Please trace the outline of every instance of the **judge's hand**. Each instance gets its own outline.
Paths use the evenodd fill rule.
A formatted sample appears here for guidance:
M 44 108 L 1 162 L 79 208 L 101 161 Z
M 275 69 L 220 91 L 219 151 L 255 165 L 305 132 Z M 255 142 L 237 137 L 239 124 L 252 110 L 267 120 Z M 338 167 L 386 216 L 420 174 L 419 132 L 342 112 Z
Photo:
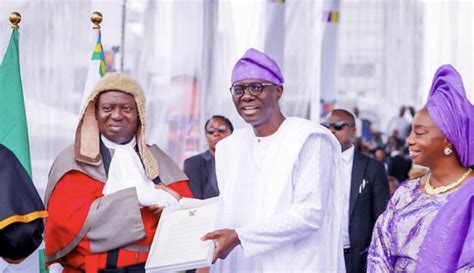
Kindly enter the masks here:
M 160 216 L 162 213 L 164 208 L 163 206 L 155 205 L 151 205 L 147 207 L 148 210 L 154 214 L 158 216 Z
M 208 240 L 215 240 L 215 250 L 212 263 L 216 263 L 217 258 L 225 259 L 229 253 L 233 250 L 233 248 L 240 244 L 240 239 L 239 241 L 238 235 L 234 229 L 220 229 L 222 230 L 217 230 L 213 232 L 208 233 L 201 238 L 202 241 Z
M 165 191 L 171 195 L 179 201 L 181 198 L 180 194 L 175 191 L 169 187 L 162 183 L 158 183 L 160 184 L 156 184 L 155 187 L 156 189 L 160 189 Z

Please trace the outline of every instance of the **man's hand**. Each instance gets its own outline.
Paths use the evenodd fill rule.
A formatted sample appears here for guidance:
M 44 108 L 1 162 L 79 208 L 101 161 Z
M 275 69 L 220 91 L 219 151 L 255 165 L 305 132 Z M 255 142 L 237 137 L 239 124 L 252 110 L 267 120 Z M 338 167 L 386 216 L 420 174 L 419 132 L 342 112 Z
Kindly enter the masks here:
M 165 191 L 171 195 L 179 201 L 181 198 L 180 194 L 175 191 L 169 187 L 162 183 L 158 183 L 160 184 L 156 184 L 155 187 L 156 189 L 160 189 Z
M 164 207 L 160 207 L 159 205 L 151 205 L 147 207 L 148 210 L 154 214 L 158 216 L 160 216 L 162 214 Z
M 202 241 L 208 240 L 215 240 L 215 250 L 212 263 L 216 263 L 217 258 L 225 259 L 229 253 L 233 250 L 233 248 L 240 244 L 240 239 L 239 241 L 238 235 L 234 229 L 220 229 L 222 230 L 217 230 L 213 232 L 208 233 L 201 238 Z

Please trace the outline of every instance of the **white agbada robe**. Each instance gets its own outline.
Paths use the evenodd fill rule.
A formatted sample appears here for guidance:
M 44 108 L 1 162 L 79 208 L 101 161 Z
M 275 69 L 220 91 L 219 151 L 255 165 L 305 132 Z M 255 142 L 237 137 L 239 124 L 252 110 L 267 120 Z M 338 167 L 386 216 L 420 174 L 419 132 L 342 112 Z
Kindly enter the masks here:
M 335 137 L 326 129 L 310 121 L 299 118 L 287 118 L 273 135 L 266 137 L 256 137 L 251 127 L 237 130 L 231 135 L 219 142 L 216 151 L 216 171 L 221 197 L 217 228 L 235 228 L 242 244 L 233 249 L 225 260 L 219 260 L 210 268 L 214 272 L 345 272 L 341 234 L 341 226 L 343 204 L 341 190 L 341 148 Z

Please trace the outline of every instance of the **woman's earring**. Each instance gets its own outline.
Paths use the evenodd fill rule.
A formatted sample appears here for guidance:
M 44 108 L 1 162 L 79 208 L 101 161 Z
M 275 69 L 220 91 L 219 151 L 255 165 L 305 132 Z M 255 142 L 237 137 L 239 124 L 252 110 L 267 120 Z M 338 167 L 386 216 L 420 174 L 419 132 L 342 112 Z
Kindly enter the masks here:
M 451 148 L 447 147 L 446 147 L 443 152 L 445 156 L 448 156 L 452 154 L 453 150 Z

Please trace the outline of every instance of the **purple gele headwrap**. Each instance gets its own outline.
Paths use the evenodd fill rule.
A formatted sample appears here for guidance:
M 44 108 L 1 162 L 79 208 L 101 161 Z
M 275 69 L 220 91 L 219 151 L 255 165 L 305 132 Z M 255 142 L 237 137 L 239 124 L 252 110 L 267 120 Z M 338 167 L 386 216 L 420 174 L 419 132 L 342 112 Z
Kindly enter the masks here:
M 274 60 L 264 53 L 250 47 L 245 53 L 237 62 L 234 67 L 232 72 L 231 81 L 233 85 L 236 81 L 248 79 L 256 79 L 265 80 L 278 85 L 284 83 L 284 79 L 282 74 L 278 65 Z
M 474 107 L 467 97 L 465 91 L 460 74 L 450 65 L 444 65 L 439 68 L 435 74 L 425 107 L 426 107 L 431 117 L 444 135 L 454 146 L 463 166 L 468 167 L 474 165 Z

